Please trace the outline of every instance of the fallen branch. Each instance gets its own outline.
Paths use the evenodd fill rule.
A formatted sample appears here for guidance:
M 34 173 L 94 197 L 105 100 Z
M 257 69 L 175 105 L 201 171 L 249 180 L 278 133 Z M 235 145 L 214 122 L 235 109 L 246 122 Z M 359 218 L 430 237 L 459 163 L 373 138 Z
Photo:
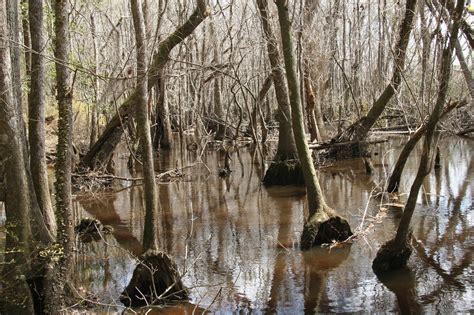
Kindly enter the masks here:
M 389 141 L 386 139 L 376 139 L 378 140 L 364 141 L 351 141 L 338 143 L 336 142 L 332 143 L 314 144 L 309 144 L 309 148 L 313 150 L 321 150 L 334 147 L 338 147 L 351 145 L 356 144 L 363 144 L 361 145 L 367 144 L 371 144 L 384 143 Z

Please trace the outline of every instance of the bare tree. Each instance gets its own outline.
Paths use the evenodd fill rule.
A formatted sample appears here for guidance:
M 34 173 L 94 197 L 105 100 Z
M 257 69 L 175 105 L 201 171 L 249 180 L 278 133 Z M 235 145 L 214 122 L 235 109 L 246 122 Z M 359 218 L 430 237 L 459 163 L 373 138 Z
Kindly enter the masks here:
M 457 40 L 458 32 L 461 22 L 462 12 L 464 5 L 464 0 L 458 0 L 455 8 L 449 9 L 452 22 L 450 27 L 449 40 L 448 46 L 444 48 L 441 63 L 438 93 L 436 103 L 430 116 L 426 128 L 426 132 L 423 145 L 423 149 L 417 174 L 413 184 L 400 221 L 395 238 L 387 242 L 380 248 L 374 261 L 372 267 L 375 273 L 381 273 L 400 268 L 405 267 L 412 251 L 411 244 L 411 233 L 410 224 L 416 205 L 417 198 L 424 179 L 430 173 L 433 163 L 437 144 L 438 136 L 436 133 L 436 126 L 442 114 L 442 111 L 447 95 L 451 72 L 451 66 L 453 53 Z

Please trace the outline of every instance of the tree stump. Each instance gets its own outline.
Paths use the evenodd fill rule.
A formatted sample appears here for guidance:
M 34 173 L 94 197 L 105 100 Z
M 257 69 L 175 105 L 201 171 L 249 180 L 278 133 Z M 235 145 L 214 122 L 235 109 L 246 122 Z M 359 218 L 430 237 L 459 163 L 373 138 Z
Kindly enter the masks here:
M 166 302 L 176 300 L 188 300 L 189 298 L 187 289 L 184 287 L 176 265 L 166 253 L 155 250 L 149 250 L 140 257 L 140 262 L 134 271 L 130 282 L 120 296 L 120 300 L 126 307 L 138 307 Z

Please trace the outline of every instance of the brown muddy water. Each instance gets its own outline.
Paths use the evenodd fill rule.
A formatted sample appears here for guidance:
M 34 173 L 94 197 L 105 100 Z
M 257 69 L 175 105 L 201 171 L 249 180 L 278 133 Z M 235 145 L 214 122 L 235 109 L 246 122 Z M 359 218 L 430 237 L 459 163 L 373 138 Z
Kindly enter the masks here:
M 406 139 L 394 137 L 389 143 L 373 146 L 375 174 L 366 175 L 361 161 L 352 161 L 321 169 L 318 175 L 328 203 L 349 219 L 353 229 L 361 233 L 351 246 L 302 252 L 297 247 L 306 214 L 304 190 L 292 187 L 264 188 L 260 182 L 264 171 L 258 160 L 258 153 L 253 148 L 242 148 L 232 155 L 230 178 L 220 179 L 217 174 L 224 158 L 218 151 L 207 151 L 199 158 L 197 153 L 188 152 L 183 145 L 160 157 L 157 163 L 160 172 L 189 165 L 180 181 L 159 184 L 158 238 L 161 249 L 173 255 L 191 292 L 191 303 L 164 308 L 154 308 L 151 313 L 189 314 L 206 310 L 216 313 L 316 313 L 367 312 L 436 313 L 473 312 L 473 244 L 474 141 L 457 138 L 446 138 L 441 141 L 441 168 L 432 172 L 425 181 L 412 224 L 417 241 L 407 269 L 379 279 L 372 273 L 371 264 L 380 245 L 393 236 L 401 214 L 401 209 L 371 198 L 373 188 L 383 182 Z M 120 313 L 125 310 L 117 299 L 131 277 L 136 261 L 133 255 L 140 252 L 144 213 L 142 186 L 134 186 L 129 182 L 116 181 L 113 193 L 83 194 L 75 198 L 74 209 L 77 222 L 81 217 L 93 217 L 114 227 L 114 232 L 103 241 L 89 244 L 78 244 L 73 278 L 77 288 L 92 307 L 84 312 L 73 306 L 68 312 L 107 313 Z M 408 162 L 401 185 L 401 192 L 408 192 L 418 166 L 417 152 Z M 120 176 L 134 177 L 126 168 L 128 156 L 119 153 L 115 160 Z M 4 222 L 4 213 L 1 209 L 0 218 Z

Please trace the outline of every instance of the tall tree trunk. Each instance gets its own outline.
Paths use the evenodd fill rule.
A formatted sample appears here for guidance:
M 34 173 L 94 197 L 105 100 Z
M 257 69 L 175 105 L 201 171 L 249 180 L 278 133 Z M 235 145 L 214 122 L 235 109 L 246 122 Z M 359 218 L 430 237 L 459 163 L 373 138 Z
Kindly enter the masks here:
M 0 297 L 0 312 L 7 314 L 33 314 L 33 307 L 32 298 L 24 276 L 30 272 L 29 245 L 31 241 L 31 235 L 29 213 L 30 206 L 29 189 L 25 167 L 23 144 L 24 139 L 20 127 L 19 119 L 13 93 L 11 60 L 10 55 L 10 44 L 6 19 L 6 4 L 4 0 L 0 0 L 0 49 L 0 163 L 4 164 L 4 174 L 0 174 L 1 177 L 5 176 L 5 210 L 6 220 L 5 224 L 6 230 L 5 253 L 1 279 L 2 293 Z
M 97 140 L 98 128 L 98 121 L 99 83 L 99 56 L 97 38 L 95 17 L 93 12 L 90 16 L 91 22 L 91 33 L 93 41 L 93 46 L 94 68 L 94 98 L 90 114 L 90 134 L 89 147 L 90 149 Z
M 138 97 L 137 91 L 134 91 L 118 109 L 118 115 L 116 115 L 110 120 L 105 129 L 97 141 L 88 151 L 81 161 L 82 166 L 92 169 L 104 169 L 121 139 L 123 132 L 121 128 L 121 123 L 127 120 L 133 114 Z M 153 62 L 149 69 L 148 86 L 148 90 L 156 86 L 159 81 L 161 72 L 167 63 L 172 49 L 180 43 L 196 29 L 209 14 L 208 8 L 205 0 L 198 0 L 197 5 L 195 10 L 185 23 L 178 27 L 175 31 L 159 44 L 157 51 L 153 56 Z
M 171 139 L 172 135 L 171 124 L 169 116 L 169 110 L 168 105 L 166 99 L 166 87 L 164 79 L 163 70 L 160 76 L 159 82 L 155 88 L 156 100 L 156 114 L 155 123 L 154 146 L 157 149 L 171 149 L 172 143 Z
M 21 17 L 22 22 L 23 40 L 24 48 L 25 46 L 24 53 L 26 76 L 28 77 L 30 76 L 31 64 L 31 52 L 28 50 L 31 48 L 30 29 L 29 21 L 28 4 L 29 0 L 21 0 L 20 6 L 22 10 Z
M 43 50 L 45 45 L 44 41 L 43 26 L 43 0 L 29 0 L 29 19 L 31 38 L 31 49 L 32 47 L 31 62 L 30 91 L 28 97 L 28 108 L 29 120 L 28 127 L 29 133 L 30 163 L 31 175 L 35 190 L 37 201 L 44 218 L 45 223 L 52 235 L 56 235 L 56 225 L 49 188 L 47 167 L 46 163 L 45 140 L 45 72 Z
M 263 30 L 267 43 L 267 51 L 272 71 L 272 76 L 278 107 L 279 134 L 277 151 L 272 163 L 266 172 L 263 181 L 265 185 L 274 185 L 303 184 L 303 178 L 299 162 L 295 161 L 297 157 L 296 147 L 291 125 L 291 111 L 288 93 L 288 89 L 286 84 L 284 74 L 280 60 L 280 54 L 276 38 L 272 31 L 269 17 L 267 0 L 257 0 L 258 7 Z
M 21 104 L 22 105 L 21 73 L 21 65 L 20 60 L 21 56 L 20 49 L 20 23 L 19 0 L 6 0 L 7 10 L 7 14 L 4 16 L 7 18 L 8 30 L 9 30 L 8 34 L 11 40 L 9 47 L 10 47 L 11 69 L 11 76 L 13 92 L 13 101 L 17 109 L 17 114 L 22 112 Z
M 147 58 L 145 36 L 145 26 L 141 6 L 137 0 L 131 0 L 131 5 L 136 42 L 137 62 L 137 106 L 137 115 L 136 115 L 138 131 L 140 136 L 142 148 L 141 149 L 143 160 L 144 188 L 146 210 L 143 243 L 144 250 L 157 250 L 157 245 L 156 219 L 157 213 L 157 204 L 152 144 L 150 130 L 150 124 L 147 99 L 148 99 L 147 74 Z
M 442 109 L 446 99 L 447 95 L 451 72 L 451 66 L 453 53 L 459 30 L 464 4 L 464 0 L 458 0 L 455 9 L 451 11 L 451 18 L 453 22 L 450 28 L 449 38 L 449 42 L 442 55 L 438 93 L 435 106 L 429 118 L 426 128 L 426 134 L 424 139 L 423 148 L 418 171 L 415 179 L 412 185 L 395 238 L 389 241 L 380 248 L 374 261 L 372 266 L 375 273 L 381 273 L 400 268 L 405 267 L 408 260 L 411 254 L 411 233 L 410 224 L 416 205 L 417 198 L 424 179 L 430 173 L 432 166 L 438 137 L 435 135 L 437 123 L 442 115 Z
M 304 228 L 302 236 L 301 245 L 302 249 L 307 249 L 315 244 L 319 245 L 329 239 L 329 241 L 334 240 L 341 241 L 352 235 L 348 222 L 346 220 L 336 216 L 335 211 L 326 204 L 316 173 L 310 151 L 306 140 L 306 136 L 303 122 L 304 118 L 299 93 L 298 81 L 296 75 L 295 63 L 293 53 L 293 46 L 291 38 L 291 26 L 289 18 L 288 8 L 286 0 L 276 0 L 278 11 L 287 80 L 291 108 L 292 126 L 298 154 L 302 169 L 307 193 L 309 215 L 309 219 Z M 332 226 L 329 229 L 325 227 L 326 224 Z
M 54 50 L 56 74 L 56 81 L 58 109 L 58 137 L 56 167 L 56 180 L 55 184 L 56 198 L 57 240 L 61 253 L 47 280 L 45 294 L 45 307 L 46 313 L 55 314 L 60 314 L 66 302 L 66 297 L 65 287 L 70 275 L 74 237 L 73 232 L 71 190 L 72 146 L 73 127 L 72 114 L 72 106 L 73 88 L 70 81 L 70 71 L 68 66 L 70 50 L 69 43 L 69 0 L 55 0 L 54 5 L 54 25 L 55 29 Z
M 146 209 L 143 243 L 143 248 L 145 252 L 142 256 L 138 265 L 135 269 L 129 284 L 124 291 L 121 298 L 122 302 L 128 306 L 137 306 L 156 303 L 160 296 L 165 293 L 176 299 L 187 299 L 187 293 L 179 275 L 175 264 L 167 254 L 158 251 L 156 220 L 157 214 L 157 204 L 153 155 L 147 101 L 148 90 L 147 85 L 147 76 L 145 32 L 145 28 L 139 0 L 131 0 L 131 7 L 135 32 L 137 56 L 137 86 L 136 90 L 138 101 L 137 121 L 142 145 L 144 181 L 144 189 Z
M 304 54 L 304 89 L 306 97 L 308 124 L 310 130 L 311 140 L 325 141 L 327 134 L 324 123 L 321 105 L 322 102 L 316 100 L 316 94 L 312 85 L 311 77 L 314 77 L 310 65 L 311 63 L 308 57 L 314 52 L 314 41 L 310 41 L 310 44 L 306 48 Z M 305 0 L 304 4 L 304 8 L 303 40 L 306 35 L 306 33 L 310 31 L 310 27 L 316 15 L 316 10 L 318 7 L 318 1 Z M 337 17 L 335 14 L 332 19 L 333 21 L 333 26 L 331 30 L 332 34 L 331 39 L 331 43 L 335 50 L 336 42 L 336 23 Z M 334 7 L 339 7 L 339 3 L 338 0 Z M 334 67 L 332 59 L 330 67 Z
M 311 82 L 309 70 L 309 66 L 305 63 L 305 69 L 303 83 L 304 81 L 304 89 L 306 96 L 305 95 L 306 103 L 306 110 L 308 121 L 308 125 L 310 133 L 310 140 L 313 141 L 317 140 L 318 141 L 323 141 L 315 115 L 316 99 L 313 88 Z
M 467 85 L 471 99 L 471 104 L 474 105 L 474 80 L 472 74 L 472 69 L 470 70 L 465 59 L 460 42 L 457 39 L 455 46 L 455 51 L 456 55 L 461 67 L 461 69 Z

